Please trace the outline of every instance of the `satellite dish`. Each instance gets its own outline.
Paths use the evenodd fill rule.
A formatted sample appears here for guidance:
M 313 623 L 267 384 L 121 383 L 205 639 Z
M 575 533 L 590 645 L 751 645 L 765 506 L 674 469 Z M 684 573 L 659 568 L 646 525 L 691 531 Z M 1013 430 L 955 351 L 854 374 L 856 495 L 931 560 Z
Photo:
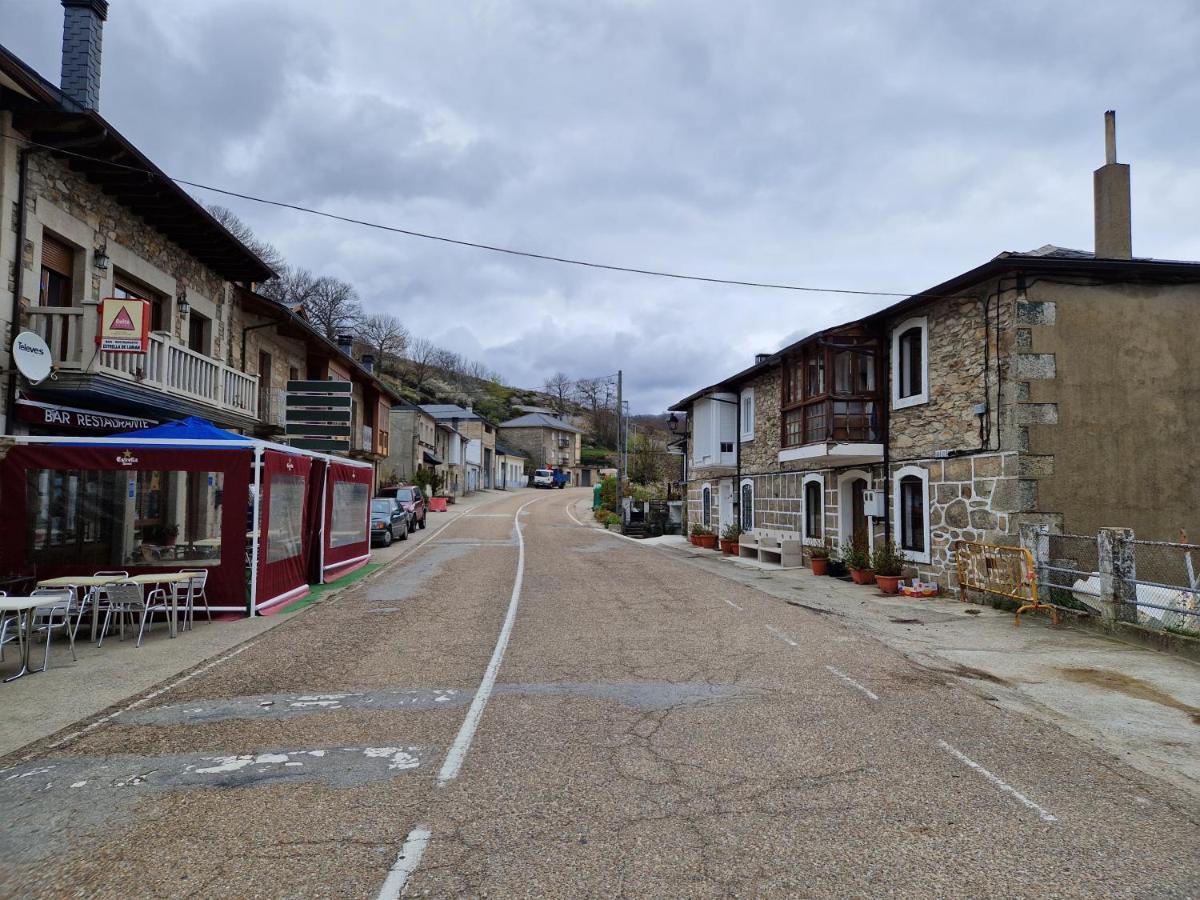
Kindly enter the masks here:
M 38 384 L 50 376 L 53 368 L 51 351 L 45 341 L 35 333 L 26 331 L 18 334 L 12 348 L 13 361 L 20 373 L 34 385 Z

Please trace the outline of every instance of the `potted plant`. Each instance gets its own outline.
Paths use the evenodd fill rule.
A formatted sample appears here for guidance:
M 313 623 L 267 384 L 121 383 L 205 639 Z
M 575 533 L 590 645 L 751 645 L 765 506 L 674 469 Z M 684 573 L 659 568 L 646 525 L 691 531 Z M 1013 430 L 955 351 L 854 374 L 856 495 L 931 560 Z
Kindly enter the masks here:
M 820 545 L 810 548 L 810 563 L 813 574 L 817 576 L 824 576 L 828 574 L 830 558 L 830 551 L 827 544 Z
M 737 523 L 733 523 L 724 528 L 721 534 L 719 543 L 721 552 L 725 555 L 737 555 L 738 551 L 738 542 L 743 530 Z
M 689 533 L 689 542 L 695 546 L 699 546 L 698 536 L 706 530 L 703 526 L 698 523 L 695 523 L 690 526 Z
M 695 543 L 700 548 L 713 550 L 717 549 L 717 535 L 713 533 L 710 529 L 702 525 L 694 526 Z
M 872 563 L 875 573 L 875 580 L 882 592 L 886 594 L 896 594 L 906 560 L 894 541 L 888 540 L 877 545 L 872 556 Z
M 863 543 L 849 539 L 842 545 L 842 559 L 848 569 L 855 584 L 868 585 L 874 583 L 874 573 L 871 567 L 871 559 L 869 550 Z

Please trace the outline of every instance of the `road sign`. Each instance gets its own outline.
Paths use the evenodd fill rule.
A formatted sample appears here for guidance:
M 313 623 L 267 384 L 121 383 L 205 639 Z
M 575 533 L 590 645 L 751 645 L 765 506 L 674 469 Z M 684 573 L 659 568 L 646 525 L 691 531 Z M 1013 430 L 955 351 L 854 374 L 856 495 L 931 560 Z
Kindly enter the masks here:
M 288 380 L 285 402 L 285 432 L 289 443 L 298 448 L 330 452 L 349 453 L 353 416 L 353 385 L 351 381 Z
M 324 438 L 297 438 L 288 438 L 289 444 L 295 448 L 323 452 L 348 452 L 350 441 Z

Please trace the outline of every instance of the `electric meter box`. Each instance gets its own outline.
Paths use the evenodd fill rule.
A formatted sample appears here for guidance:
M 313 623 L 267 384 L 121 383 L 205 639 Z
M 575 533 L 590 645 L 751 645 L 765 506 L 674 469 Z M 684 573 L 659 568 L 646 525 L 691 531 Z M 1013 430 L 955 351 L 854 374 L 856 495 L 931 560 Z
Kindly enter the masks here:
M 863 497 L 864 515 L 876 518 L 881 518 L 885 515 L 884 508 L 884 492 L 877 490 L 863 490 Z

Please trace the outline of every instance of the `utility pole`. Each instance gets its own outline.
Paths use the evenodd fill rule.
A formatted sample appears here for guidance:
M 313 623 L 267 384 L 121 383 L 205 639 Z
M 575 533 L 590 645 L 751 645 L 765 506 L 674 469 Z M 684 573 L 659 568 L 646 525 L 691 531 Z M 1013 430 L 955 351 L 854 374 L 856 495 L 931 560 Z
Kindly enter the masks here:
M 623 375 L 620 369 L 617 374 L 617 393 L 616 397 L 617 417 L 617 462 L 616 493 L 617 513 L 623 518 L 622 487 L 624 475 L 623 455 L 622 450 L 623 416 L 622 396 L 623 386 Z

